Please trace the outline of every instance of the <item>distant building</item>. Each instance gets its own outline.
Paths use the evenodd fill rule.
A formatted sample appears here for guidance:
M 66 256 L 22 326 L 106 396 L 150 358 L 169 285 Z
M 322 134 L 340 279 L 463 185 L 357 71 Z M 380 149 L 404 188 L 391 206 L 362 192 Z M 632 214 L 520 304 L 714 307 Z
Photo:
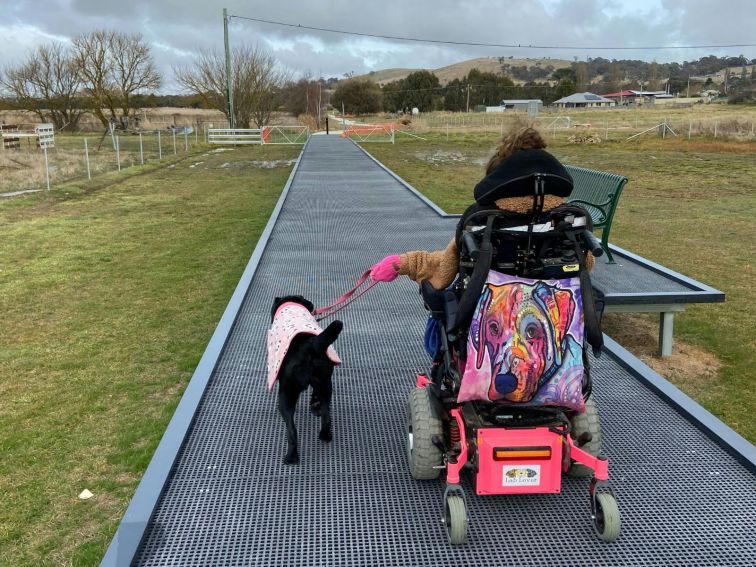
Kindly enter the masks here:
M 588 92 L 576 93 L 560 99 L 554 102 L 555 106 L 563 108 L 578 108 L 601 107 L 612 107 L 616 105 L 616 101 Z
M 636 91 L 628 90 L 624 90 L 618 92 L 603 94 L 602 96 L 608 99 L 613 100 L 619 105 L 627 104 L 633 102 L 637 96 Z
M 507 110 L 518 110 L 527 111 L 532 103 L 537 105 L 540 110 L 543 104 L 540 99 L 506 99 L 501 101 L 500 106 Z

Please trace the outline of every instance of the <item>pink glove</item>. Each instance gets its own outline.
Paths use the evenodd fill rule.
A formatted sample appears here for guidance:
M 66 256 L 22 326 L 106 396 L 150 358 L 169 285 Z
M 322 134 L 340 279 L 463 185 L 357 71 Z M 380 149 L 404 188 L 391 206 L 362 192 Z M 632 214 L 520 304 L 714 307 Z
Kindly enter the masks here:
M 371 268 L 370 276 L 372 281 L 377 282 L 390 282 L 396 279 L 399 274 L 400 263 L 401 261 L 399 255 L 391 255 L 386 257 Z

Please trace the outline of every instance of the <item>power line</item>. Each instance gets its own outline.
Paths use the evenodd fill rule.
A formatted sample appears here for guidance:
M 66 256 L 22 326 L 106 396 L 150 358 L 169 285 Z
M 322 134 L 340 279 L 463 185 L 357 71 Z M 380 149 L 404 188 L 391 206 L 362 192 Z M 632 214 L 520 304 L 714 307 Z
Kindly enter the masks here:
M 503 44 L 418 38 L 365 33 L 294 24 L 236 15 L 229 15 L 229 18 L 234 18 L 268 24 L 322 32 L 401 41 L 466 46 L 522 49 L 565 50 L 654 50 L 731 48 L 756 47 L 756 43 L 750 44 L 695 45 L 679 46 L 645 46 L 629 47 L 607 46 L 569 46 L 521 44 Z

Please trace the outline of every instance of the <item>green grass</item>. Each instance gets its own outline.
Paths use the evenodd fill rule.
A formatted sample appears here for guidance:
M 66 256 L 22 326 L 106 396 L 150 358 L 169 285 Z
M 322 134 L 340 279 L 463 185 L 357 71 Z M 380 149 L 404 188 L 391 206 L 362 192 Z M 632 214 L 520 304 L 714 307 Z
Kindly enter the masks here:
M 204 155 L 200 151 L 187 157 L 95 178 L 91 183 L 58 187 L 50 196 L 38 194 L 0 201 L 0 310 L 3 314 L 0 340 L 0 565 L 98 565 L 193 371 L 289 176 L 290 166 L 261 169 L 249 166 L 248 159 L 295 159 L 299 147 L 255 147 Z M 77 496 L 85 487 L 95 494 L 91 500 L 79 501 Z M 228 162 L 242 167 L 222 167 Z
M 667 377 L 750 441 L 756 441 L 753 417 L 756 412 L 756 397 L 754 393 L 756 308 L 753 301 L 756 251 L 756 193 L 754 187 L 756 176 L 755 144 L 704 140 L 663 140 L 652 138 L 638 142 L 613 142 L 594 145 L 573 145 L 560 141 L 548 148 L 566 163 L 623 174 L 630 178 L 620 202 L 611 233 L 611 242 L 725 292 L 727 299 L 725 304 L 693 305 L 676 318 L 675 339 L 696 345 L 714 354 L 723 364 L 715 376 L 703 383 L 682 372 L 672 372 Z M 448 212 L 460 212 L 472 202 L 472 188 L 483 175 L 483 166 L 470 164 L 470 160 L 486 160 L 493 151 L 497 137 L 496 133 L 453 134 L 449 136 L 423 133 L 429 141 L 397 137 L 397 145 L 377 144 L 365 146 L 367 150 Z M 444 156 L 460 155 L 467 161 L 441 160 L 429 164 L 428 156 L 439 152 Z

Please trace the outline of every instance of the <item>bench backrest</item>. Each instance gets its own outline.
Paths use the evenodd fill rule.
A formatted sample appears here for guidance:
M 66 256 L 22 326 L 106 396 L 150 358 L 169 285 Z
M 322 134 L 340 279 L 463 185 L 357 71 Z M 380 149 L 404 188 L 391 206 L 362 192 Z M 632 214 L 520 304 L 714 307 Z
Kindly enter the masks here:
M 581 205 L 590 212 L 595 228 L 610 227 L 623 187 L 628 182 L 627 178 L 616 174 L 574 166 L 566 165 L 566 168 L 574 180 L 574 188 L 567 201 Z

